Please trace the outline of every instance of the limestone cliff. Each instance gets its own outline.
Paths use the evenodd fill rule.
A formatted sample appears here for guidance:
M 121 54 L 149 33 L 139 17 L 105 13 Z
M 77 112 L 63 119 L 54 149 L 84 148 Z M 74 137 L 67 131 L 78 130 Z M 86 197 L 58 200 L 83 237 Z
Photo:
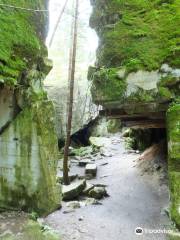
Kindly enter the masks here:
M 179 185 L 180 177 L 180 144 L 179 140 L 180 126 L 180 105 L 179 101 L 180 89 L 180 50 L 179 46 L 180 22 L 180 2 L 176 0 L 91 0 L 93 7 L 93 13 L 90 20 L 90 26 L 95 29 L 100 39 L 97 54 L 97 61 L 95 66 L 89 68 L 89 80 L 93 82 L 91 91 L 95 103 L 103 106 L 107 114 L 111 114 L 115 113 L 115 118 L 130 119 L 133 117 L 138 121 L 143 118 L 146 121 L 160 120 L 160 122 L 167 120 L 167 125 L 169 153 L 169 171 L 171 202 L 171 216 L 178 226 L 180 226 L 180 190 Z M 168 106 L 171 102 L 175 102 L 172 106 Z
M 43 80 L 52 67 L 50 62 L 47 58 L 47 50 L 44 43 L 46 32 L 46 26 L 48 26 L 48 16 L 47 12 L 37 12 L 12 8 L 5 6 L 0 6 L 0 90 L 0 188 L 0 208 L 16 208 L 30 211 L 34 210 L 42 214 L 48 213 L 60 205 L 60 190 L 56 185 L 56 164 L 58 157 L 57 139 L 54 128 L 54 109 L 52 103 L 47 99 L 47 95 L 43 88 Z M 19 7 L 31 9 L 47 9 L 47 0 L 22 0 L 18 1 L 14 0 L 9 0 L 8 4 Z M 0 4 L 7 4 L 6 0 L 0 0 Z
M 95 9 L 94 10 L 90 20 L 90 24 L 97 32 L 100 39 L 99 48 L 97 52 L 97 61 L 95 67 L 90 68 L 89 73 L 89 77 L 93 82 L 92 93 L 95 102 L 111 108 L 118 105 L 122 104 L 122 108 L 126 110 L 125 105 L 141 102 L 148 103 L 158 103 L 170 101 L 180 93 L 179 83 L 180 79 L 179 42 L 178 37 L 179 33 L 180 15 L 179 10 L 180 4 L 178 0 L 167 1 L 157 0 L 150 1 L 138 0 L 130 0 L 126 1 L 122 0 L 95 0 L 91 1 Z M 155 110 L 158 106 L 154 105 L 153 107 Z

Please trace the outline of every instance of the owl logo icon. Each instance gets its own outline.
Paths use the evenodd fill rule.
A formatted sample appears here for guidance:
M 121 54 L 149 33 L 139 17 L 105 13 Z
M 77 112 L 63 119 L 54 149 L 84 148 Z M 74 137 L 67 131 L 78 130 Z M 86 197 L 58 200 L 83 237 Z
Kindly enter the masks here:
M 143 235 L 143 229 L 141 227 L 137 227 L 135 230 L 135 234 L 138 235 Z

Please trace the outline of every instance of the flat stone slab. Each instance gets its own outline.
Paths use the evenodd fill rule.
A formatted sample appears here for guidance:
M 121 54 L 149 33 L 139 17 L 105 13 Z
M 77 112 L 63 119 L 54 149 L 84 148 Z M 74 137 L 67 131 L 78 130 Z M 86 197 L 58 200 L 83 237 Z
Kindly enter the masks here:
M 97 165 L 93 163 L 94 164 L 87 164 L 85 169 L 85 173 L 88 174 L 92 174 L 90 175 L 96 176 L 97 172 Z
M 63 200 L 71 200 L 75 199 L 82 193 L 86 186 L 86 181 L 84 180 L 81 180 L 74 182 L 69 185 L 65 186 L 66 185 L 63 185 L 62 190 Z

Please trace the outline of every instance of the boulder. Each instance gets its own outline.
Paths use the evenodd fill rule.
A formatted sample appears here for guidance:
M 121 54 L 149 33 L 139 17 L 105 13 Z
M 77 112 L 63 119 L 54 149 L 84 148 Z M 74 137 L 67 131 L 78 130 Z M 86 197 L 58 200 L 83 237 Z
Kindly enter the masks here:
M 107 196 L 107 193 L 105 187 L 94 187 L 91 191 L 90 189 L 89 195 L 88 193 L 89 197 L 91 197 L 97 199 L 101 199 L 106 196 Z
M 66 185 L 68 186 L 63 185 L 62 192 L 63 196 L 63 200 L 72 200 L 78 197 L 82 192 L 85 189 L 86 185 L 86 181 L 84 180 L 79 180 L 75 182 L 74 182 L 69 185 Z
M 83 191 L 84 196 L 85 195 L 89 195 L 88 194 L 90 191 L 91 190 L 95 187 L 93 186 L 95 185 L 87 183 L 86 186 L 86 187 Z
M 85 169 L 85 173 L 88 174 L 92 174 L 90 175 L 96 176 L 97 172 L 97 165 L 95 164 L 87 164 Z

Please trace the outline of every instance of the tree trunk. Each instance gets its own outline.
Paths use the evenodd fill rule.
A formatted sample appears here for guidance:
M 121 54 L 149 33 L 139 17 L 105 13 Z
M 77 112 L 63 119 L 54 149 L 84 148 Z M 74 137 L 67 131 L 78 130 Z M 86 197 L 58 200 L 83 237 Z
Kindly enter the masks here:
M 67 130 L 67 134 L 65 144 L 64 153 L 63 172 L 63 181 L 65 185 L 67 185 L 71 182 L 69 182 L 68 170 L 69 172 L 68 165 L 68 160 L 70 141 L 71 134 L 72 120 L 73 103 L 74 87 L 75 74 L 76 60 L 77 40 L 78 20 L 78 16 L 79 0 L 76 0 L 75 13 L 74 19 L 73 21 L 74 31 L 73 29 L 72 47 L 70 50 L 69 69 L 69 80 L 68 78 L 69 86 L 69 96 L 68 111 Z

